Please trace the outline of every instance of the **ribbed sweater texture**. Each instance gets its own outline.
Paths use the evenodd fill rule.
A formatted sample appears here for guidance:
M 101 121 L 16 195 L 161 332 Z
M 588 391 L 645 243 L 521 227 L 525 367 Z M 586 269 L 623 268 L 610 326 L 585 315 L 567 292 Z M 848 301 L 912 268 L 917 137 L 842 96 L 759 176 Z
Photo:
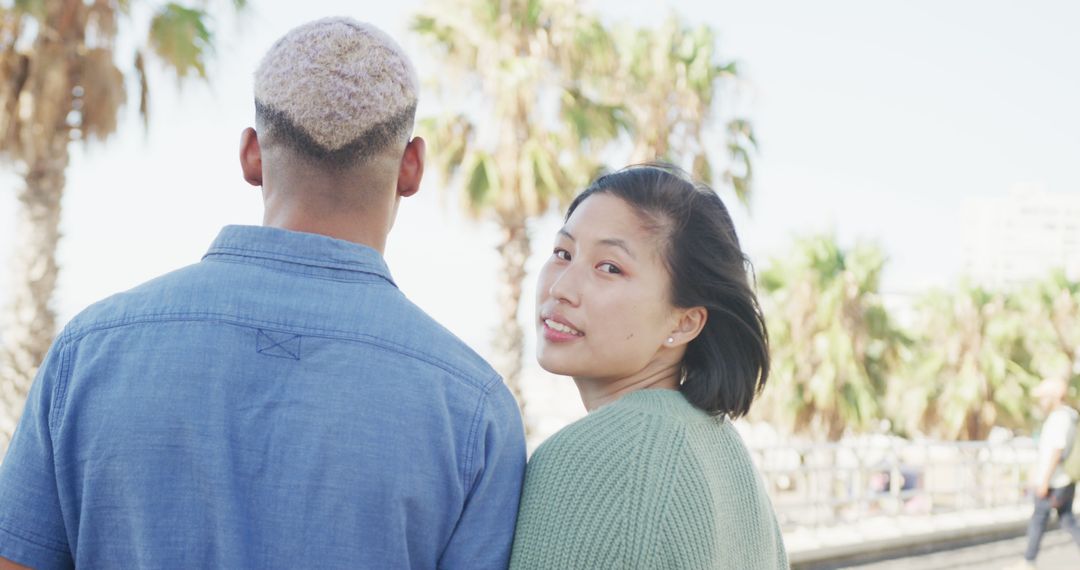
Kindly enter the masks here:
M 769 570 L 790 568 L 781 533 L 763 483 L 740 436 L 728 419 L 713 417 L 694 407 L 676 390 L 638 390 L 596 410 L 548 439 L 536 450 L 528 465 L 510 567 L 514 569 L 708 569 Z

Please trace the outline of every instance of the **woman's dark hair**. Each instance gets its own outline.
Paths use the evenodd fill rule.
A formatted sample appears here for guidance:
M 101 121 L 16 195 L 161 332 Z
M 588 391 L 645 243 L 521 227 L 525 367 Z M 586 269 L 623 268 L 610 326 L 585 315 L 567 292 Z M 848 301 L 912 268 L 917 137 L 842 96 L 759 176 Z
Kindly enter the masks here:
M 725 414 L 733 418 L 745 415 L 765 384 L 770 364 L 767 330 L 759 304 L 749 278 L 752 268 L 741 248 L 728 210 L 715 192 L 706 185 L 693 182 L 681 169 L 665 164 L 646 164 L 632 166 L 600 177 L 573 200 L 566 215 L 567 220 L 578 206 L 592 195 L 604 193 L 621 198 L 634 209 L 651 230 L 658 232 L 666 239 L 663 256 L 671 278 L 671 301 L 674 306 L 685 308 L 701 306 L 708 310 L 707 321 L 700 335 L 688 344 L 683 363 L 682 393 L 695 406 L 713 415 Z

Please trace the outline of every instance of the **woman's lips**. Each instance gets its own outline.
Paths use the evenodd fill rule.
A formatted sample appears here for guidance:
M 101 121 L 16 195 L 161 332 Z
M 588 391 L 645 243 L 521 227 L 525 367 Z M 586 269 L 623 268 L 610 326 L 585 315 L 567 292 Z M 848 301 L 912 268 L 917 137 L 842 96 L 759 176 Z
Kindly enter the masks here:
M 585 337 L 584 333 L 578 330 L 572 326 L 563 319 L 552 316 L 540 319 L 543 326 L 543 335 L 545 339 L 551 342 L 570 342 Z

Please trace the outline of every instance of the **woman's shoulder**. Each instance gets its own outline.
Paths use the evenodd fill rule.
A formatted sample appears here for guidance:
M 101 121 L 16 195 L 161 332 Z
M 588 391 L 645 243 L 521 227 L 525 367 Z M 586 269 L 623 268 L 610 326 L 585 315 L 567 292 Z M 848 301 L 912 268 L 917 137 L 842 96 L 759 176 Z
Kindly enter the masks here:
M 581 465 L 576 459 L 579 454 L 587 454 L 590 463 L 609 455 L 618 460 L 639 460 L 659 443 L 666 448 L 677 447 L 677 442 L 685 436 L 686 418 L 697 420 L 698 415 L 677 391 L 643 390 L 627 395 L 590 413 L 551 436 L 536 449 L 532 461 L 537 462 L 569 461 L 576 465 Z
M 640 435 L 633 418 L 610 408 L 602 408 L 564 427 L 549 437 L 537 447 L 529 461 L 530 469 L 535 470 L 541 466 L 553 466 L 586 468 L 608 455 L 608 451 L 624 448 Z M 582 461 L 583 457 L 587 457 L 588 461 Z
M 550 437 L 534 453 L 528 466 L 519 514 L 514 559 L 518 567 L 595 567 L 599 564 L 614 567 L 633 567 L 642 554 L 651 550 L 656 513 L 662 509 L 677 467 L 672 460 L 680 446 L 679 424 L 665 417 L 641 412 L 621 399 L 593 412 Z M 529 565 L 536 555 L 543 552 L 543 564 Z M 583 535 L 591 538 L 583 542 Z

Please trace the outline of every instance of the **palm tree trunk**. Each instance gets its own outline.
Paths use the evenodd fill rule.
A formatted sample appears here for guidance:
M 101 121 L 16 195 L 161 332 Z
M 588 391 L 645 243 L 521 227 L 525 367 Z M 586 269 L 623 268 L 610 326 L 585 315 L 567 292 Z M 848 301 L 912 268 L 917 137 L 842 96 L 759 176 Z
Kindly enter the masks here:
M 45 152 L 35 158 L 24 178 L 25 183 L 19 194 L 14 250 L 11 269 L 12 300 L 8 310 L 3 344 L 0 348 L 0 435 L 0 450 L 5 449 L 21 414 L 27 393 L 38 368 L 46 355 L 55 333 L 56 318 L 50 304 L 56 285 L 58 270 L 56 251 L 60 236 L 59 226 L 66 168 L 69 160 L 68 147 L 69 137 L 67 129 L 58 129 L 52 133 Z
M 516 217 L 512 219 L 504 218 L 500 220 L 504 233 L 502 241 L 498 247 L 501 259 L 501 282 L 497 296 L 501 319 L 497 336 L 494 343 L 495 367 L 503 377 L 518 403 L 525 424 L 526 436 L 530 433 L 528 418 L 526 414 L 526 404 L 521 385 L 521 377 L 524 343 L 524 336 L 518 318 L 523 282 L 526 274 L 525 265 L 531 253 L 530 241 L 524 219 Z

